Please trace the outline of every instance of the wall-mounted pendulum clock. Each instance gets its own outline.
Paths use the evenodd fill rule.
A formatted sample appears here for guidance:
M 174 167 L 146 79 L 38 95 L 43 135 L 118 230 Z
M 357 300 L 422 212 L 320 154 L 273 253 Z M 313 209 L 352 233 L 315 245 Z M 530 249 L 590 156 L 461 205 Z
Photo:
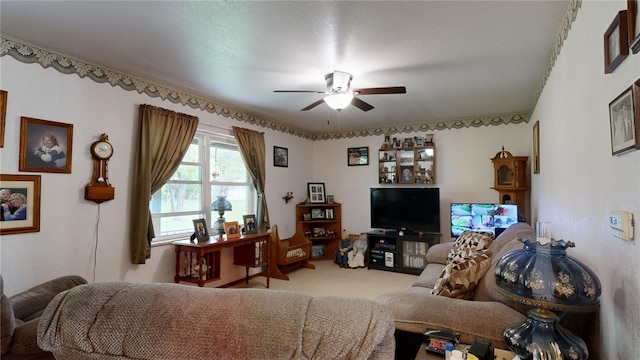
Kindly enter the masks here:
M 108 176 L 108 162 L 113 154 L 113 147 L 108 141 L 108 135 L 103 133 L 98 141 L 94 142 L 90 147 L 93 163 L 93 173 L 90 181 L 85 188 L 85 199 L 99 203 L 114 199 L 115 190 L 110 184 Z

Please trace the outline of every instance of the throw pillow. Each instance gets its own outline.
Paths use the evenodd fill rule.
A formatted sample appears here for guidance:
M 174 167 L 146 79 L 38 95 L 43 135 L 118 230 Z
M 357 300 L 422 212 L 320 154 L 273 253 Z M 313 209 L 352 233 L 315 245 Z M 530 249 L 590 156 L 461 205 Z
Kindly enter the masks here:
M 431 293 L 435 295 L 439 295 L 453 298 L 468 299 L 473 296 L 473 291 L 479 282 L 486 273 L 491 265 L 492 252 L 487 250 L 479 252 L 459 262 L 450 261 L 443 270 L 441 275 Z
M 494 234 L 490 232 L 476 231 L 468 231 L 463 232 L 455 241 L 448 255 L 448 259 L 447 263 L 454 262 L 460 262 L 480 251 L 487 249 L 490 246 L 494 239 Z

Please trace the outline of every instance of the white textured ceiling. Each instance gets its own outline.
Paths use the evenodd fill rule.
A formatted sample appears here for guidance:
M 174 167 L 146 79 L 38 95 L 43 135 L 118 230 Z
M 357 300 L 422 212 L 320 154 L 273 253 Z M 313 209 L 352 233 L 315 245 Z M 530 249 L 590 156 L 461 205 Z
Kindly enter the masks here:
M 3 35 L 43 48 L 210 99 L 256 116 L 307 131 L 320 133 L 377 127 L 527 112 L 531 111 L 570 1 L 518 1 L 306 2 L 84 1 L 1 1 L 0 5 L 0 30 Z M 335 70 L 353 73 L 352 88 L 406 86 L 408 94 L 360 96 L 376 108 L 366 113 L 352 106 L 342 111 L 339 122 L 337 113 L 323 104 L 309 111 L 299 110 L 320 98 L 321 94 L 273 93 L 276 89 L 325 91 L 324 75 Z

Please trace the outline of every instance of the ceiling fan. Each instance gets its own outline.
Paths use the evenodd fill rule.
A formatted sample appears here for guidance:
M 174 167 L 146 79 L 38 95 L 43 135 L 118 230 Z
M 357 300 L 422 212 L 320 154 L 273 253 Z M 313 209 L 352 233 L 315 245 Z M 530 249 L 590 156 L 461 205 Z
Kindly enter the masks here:
M 327 91 L 301 90 L 274 90 L 274 92 L 309 93 L 314 93 L 325 94 L 326 96 L 300 110 L 305 111 L 310 110 L 324 102 L 325 102 L 332 108 L 339 111 L 345 108 L 351 104 L 364 111 L 369 111 L 375 107 L 355 96 L 357 95 L 397 94 L 403 94 L 407 92 L 405 86 L 352 89 L 350 87 L 353 76 L 348 73 L 337 70 L 325 75 Z

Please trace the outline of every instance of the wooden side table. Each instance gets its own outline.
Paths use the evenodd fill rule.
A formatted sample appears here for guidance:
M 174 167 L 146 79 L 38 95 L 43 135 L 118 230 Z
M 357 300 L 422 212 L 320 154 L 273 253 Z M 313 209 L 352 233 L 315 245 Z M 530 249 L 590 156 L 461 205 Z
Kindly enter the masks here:
M 194 283 L 201 287 L 206 283 L 221 279 L 220 269 L 221 249 L 230 247 L 234 249 L 234 264 L 246 267 L 246 280 L 248 284 L 249 274 L 249 268 L 265 267 L 267 269 L 259 274 L 267 277 L 267 289 L 270 285 L 269 267 L 270 255 L 270 232 L 260 232 L 255 234 L 247 234 L 237 239 L 225 240 L 212 235 L 208 241 L 193 242 L 189 240 L 181 240 L 171 243 L 175 246 L 176 262 L 174 279 L 175 283 L 185 282 Z

